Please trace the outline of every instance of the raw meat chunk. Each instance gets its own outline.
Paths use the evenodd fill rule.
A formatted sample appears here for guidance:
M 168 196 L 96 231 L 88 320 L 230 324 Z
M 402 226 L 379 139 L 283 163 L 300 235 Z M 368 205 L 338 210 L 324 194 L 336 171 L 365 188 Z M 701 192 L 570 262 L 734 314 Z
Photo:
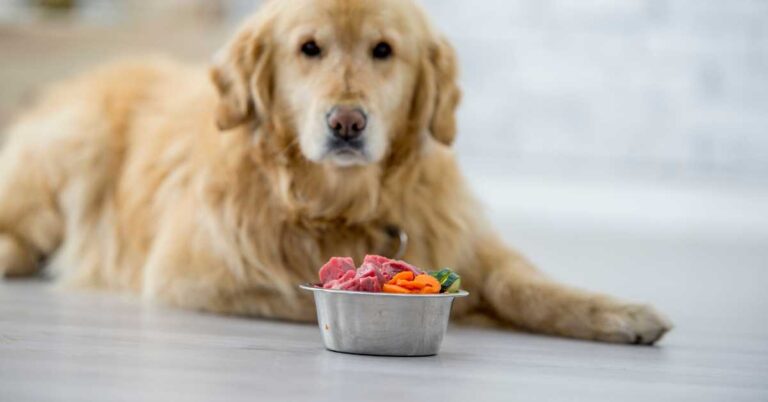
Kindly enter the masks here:
M 319 271 L 320 282 L 324 284 L 332 280 L 336 280 L 340 278 L 348 271 L 355 270 L 354 259 L 347 257 L 332 257 Z

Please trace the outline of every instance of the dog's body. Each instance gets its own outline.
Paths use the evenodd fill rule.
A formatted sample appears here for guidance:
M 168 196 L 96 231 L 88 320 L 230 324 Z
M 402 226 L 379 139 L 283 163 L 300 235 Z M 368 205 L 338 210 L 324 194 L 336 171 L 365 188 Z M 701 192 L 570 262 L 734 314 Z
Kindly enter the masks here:
M 568 288 L 553 282 L 504 245 L 485 222 L 458 171 L 450 145 L 454 134 L 454 110 L 458 100 L 453 52 L 431 28 L 419 10 L 406 0 L 392 0 L 372 6 L 351 0 L 296 0 L 269 3 L 226 48 L 209 81 L 204 71 L 160 61 L 109 66 L 51 90 L 40 105 L 20 119 L 9 132 L 0 155 L 0 273 L 19 276 L 34 273 L 42 256 L 62 284 L 128 290 L 174 305 L 215 312 L 312 321 L 315 311 L 308 297 L 297 290 L 297 284 L 315 280 L 318 267 L 331 256 L 350 255 L 360 261 L 367 252 L 391 255 L 398 245 L 385 229 L 394 225 L 409 235 L 404 260 L 425 268 L 455 267 L 472 297 L 456 305 L 458 316 L 482 315 L 532 331 L 613 342 L 654 343 L 670 326 L 654 309 Z M 361 145 L 330 127 L 318 131 L 314 116 L 350 103 L 359 109 Z M 351 58 L 353 42 L 374 35 L 374 62 Z M 311 30 L 293 35 L 289 29 L 315 21 L 305 15 L 324 15 Z M 301 60 L 292 60 L 293 39 L 301 41 Z M 344 143 L 340 149 L 324 148 L 328 135 Z M 367 33 L 379 20 L 386 28 Z

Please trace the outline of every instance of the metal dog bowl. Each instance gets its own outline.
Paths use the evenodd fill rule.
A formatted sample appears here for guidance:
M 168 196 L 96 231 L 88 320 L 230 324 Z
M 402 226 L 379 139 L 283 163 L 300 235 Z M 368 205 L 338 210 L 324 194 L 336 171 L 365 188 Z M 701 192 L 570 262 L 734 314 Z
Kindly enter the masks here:
M 324 289 L 308 284 L 299 287 L 314 293 L 319 328 L 326 348 L 333 351 L 358 354 L 397 356 L 427 356 L 437 354 L 446 331 L 452 305 L 455 298 L 467 296 L 468 292 L 423 295 L 419 294 L 399 294 L 362 292 Z

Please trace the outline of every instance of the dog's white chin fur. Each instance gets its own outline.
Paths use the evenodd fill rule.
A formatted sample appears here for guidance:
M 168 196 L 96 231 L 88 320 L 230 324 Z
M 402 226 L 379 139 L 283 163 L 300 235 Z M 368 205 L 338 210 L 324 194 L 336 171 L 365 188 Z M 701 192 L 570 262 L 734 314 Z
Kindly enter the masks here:
M 362 166 L 371 163 L 371 161 L 361 153 L 357 152 L 330 152 L 325 158 L 326 161 L 335 166 L 344 168 L 342 167 Z

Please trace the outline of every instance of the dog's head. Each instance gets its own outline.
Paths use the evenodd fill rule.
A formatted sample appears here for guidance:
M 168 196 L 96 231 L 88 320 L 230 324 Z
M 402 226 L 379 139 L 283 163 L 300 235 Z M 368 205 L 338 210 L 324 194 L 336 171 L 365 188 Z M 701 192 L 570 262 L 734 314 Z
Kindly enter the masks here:
M 299 145 L 301 155 L 309 161 L 340 167 L 377 164 L 389 154 L 397 152 L 399 143 L 423 143 L 429 136 L 444 144 L 451 144 L 455 135 L 455 110 L 460 97 L 456 82 L 456 64 L 453 50 L 447 42 L 432 29 L 422 10 L 410 0 L 275 0 L 267 3 L 239 32 L 220 54 L 212 71 L 212 77 L 221 97 L 216 114 L 219 128 L 225 130 L 245 125 L 271 127 L 264 132 L 280 131 L 292 136 L 291 141 Z

